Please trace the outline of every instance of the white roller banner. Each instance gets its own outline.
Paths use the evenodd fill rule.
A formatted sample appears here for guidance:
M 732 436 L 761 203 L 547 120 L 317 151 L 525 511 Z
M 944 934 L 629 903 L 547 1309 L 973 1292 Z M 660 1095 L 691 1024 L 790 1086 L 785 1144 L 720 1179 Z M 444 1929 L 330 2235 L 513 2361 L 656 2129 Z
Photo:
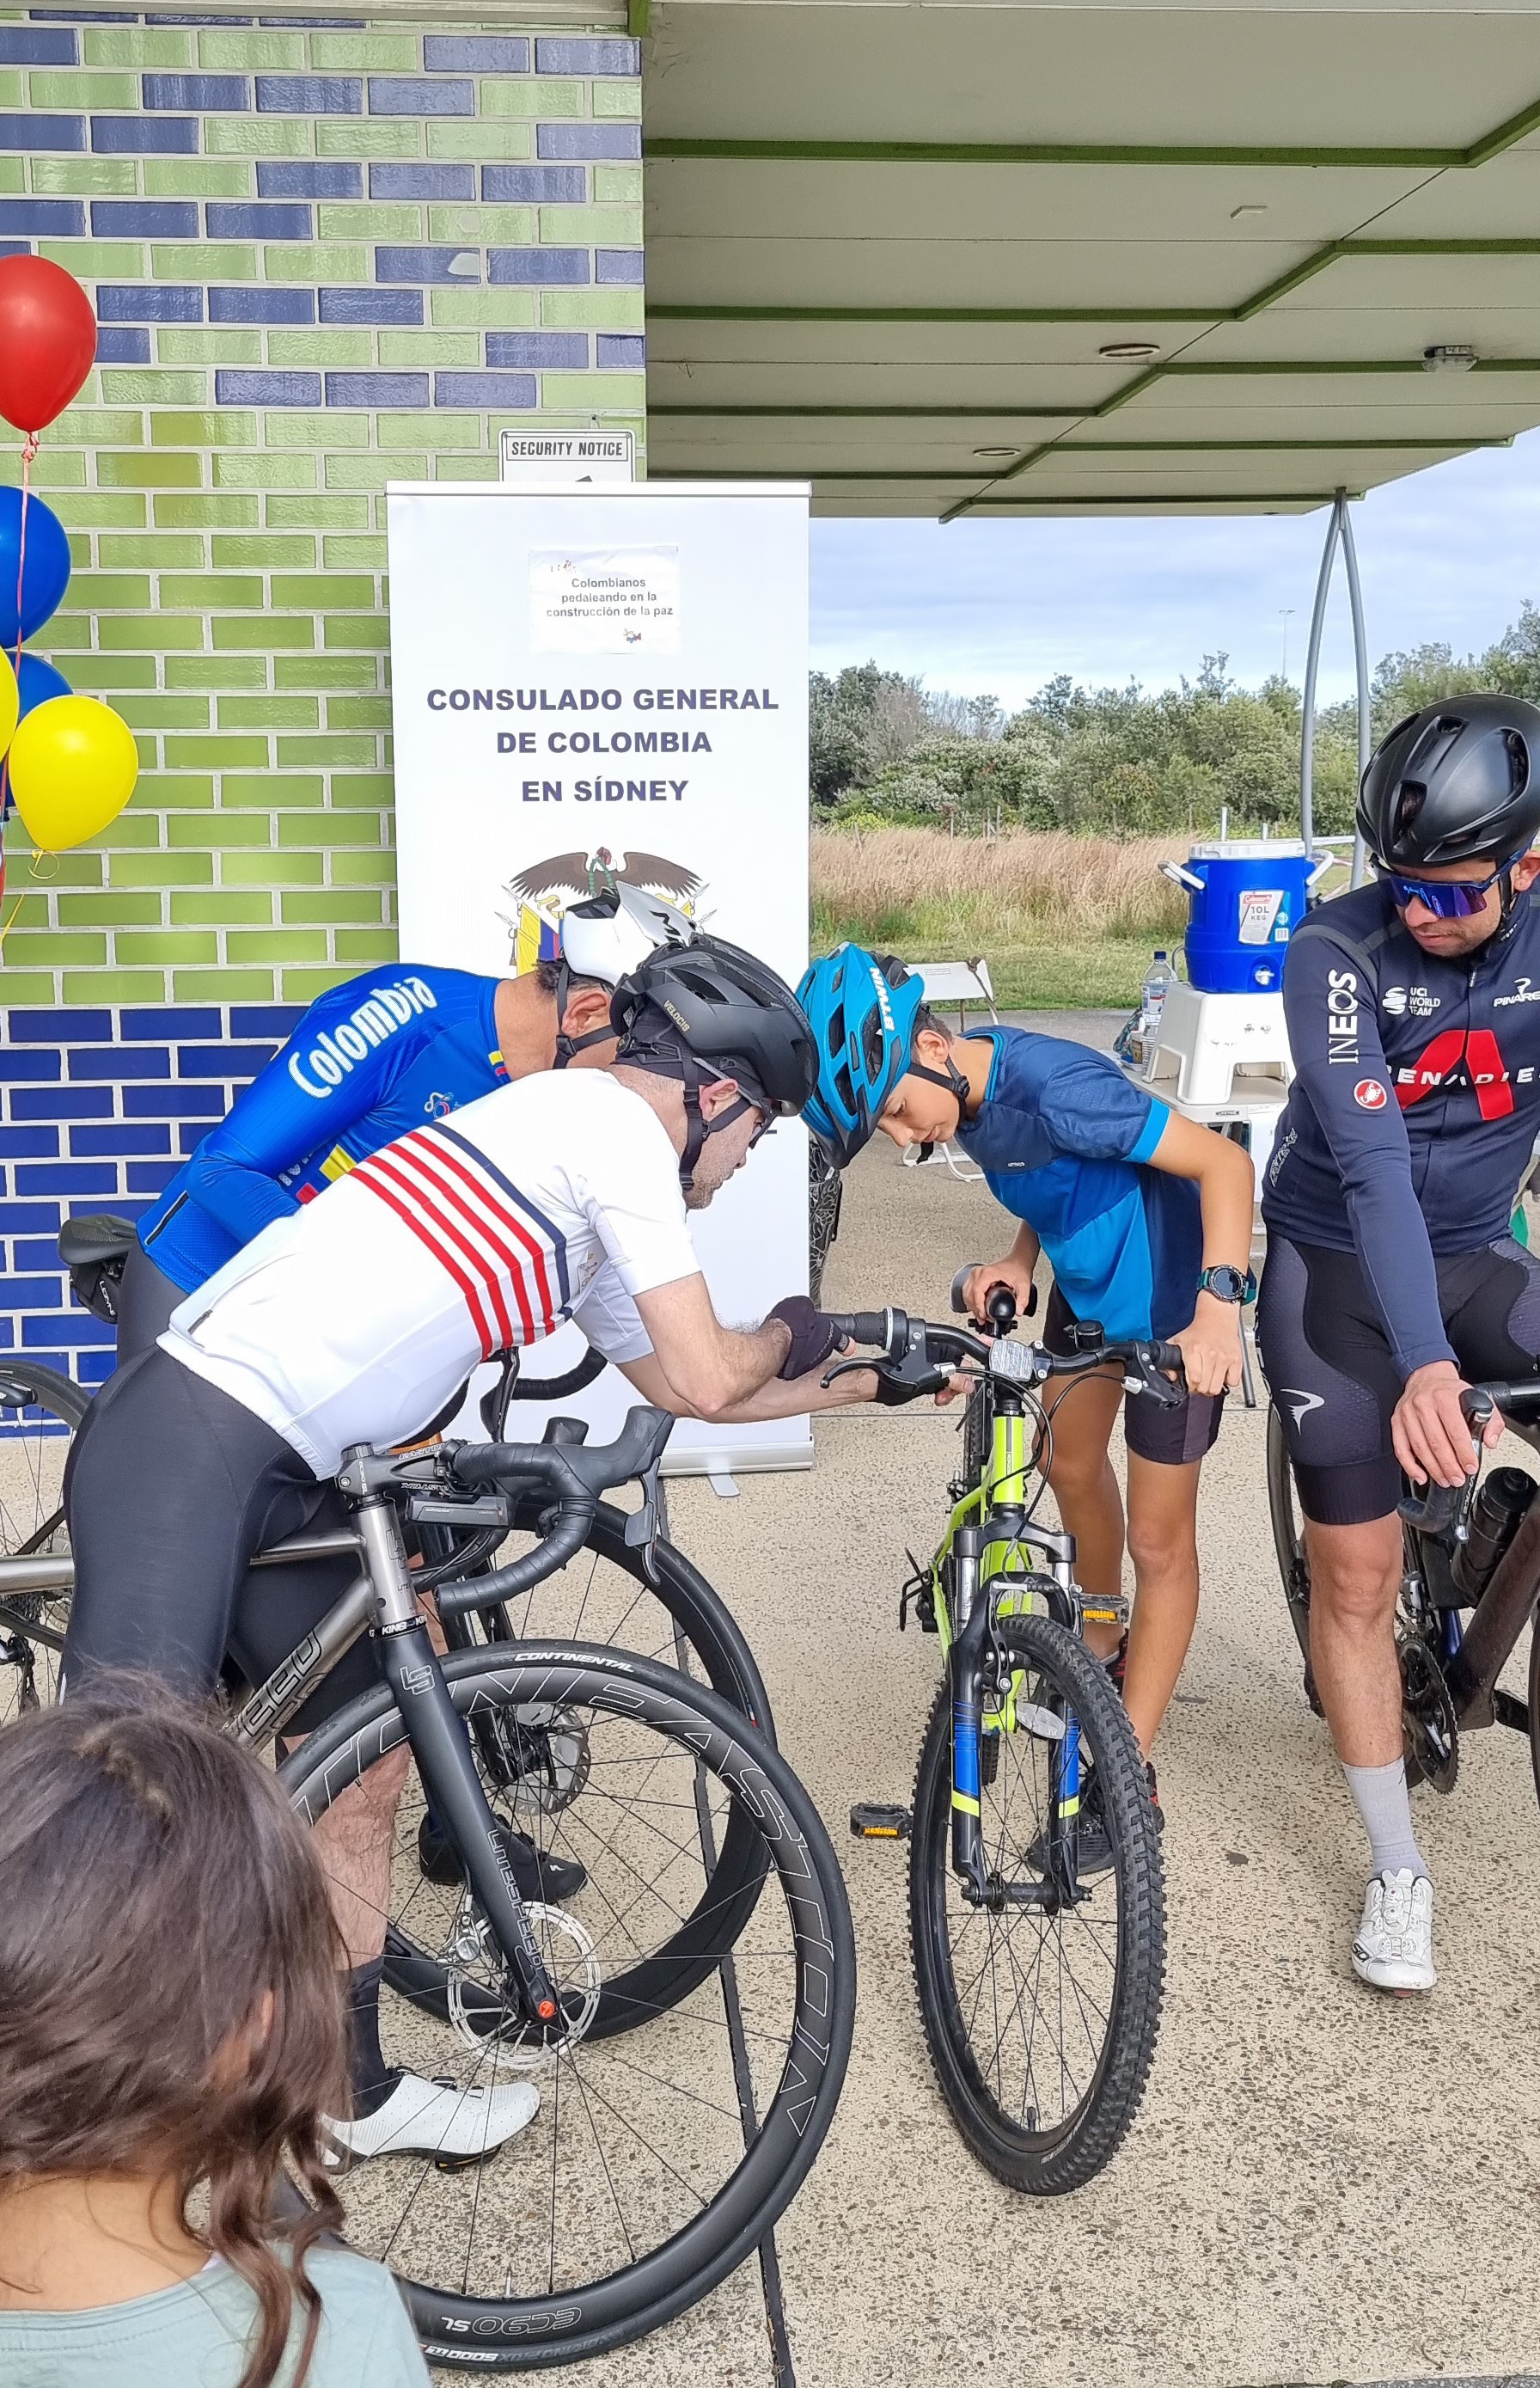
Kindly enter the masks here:
M 510 486 L 392 483 L 388 492 L 391 642 L 402 958 L 489 973 L 509 972 L 522 905 L 553 916 L 610 872 L 686 905 L 700 923 L 763 956 L 794 984 L 807 960 L 807 489 L 776 484 Z M 792 1122 L 778 1126 L 692 1228 L 718 1315 L 730 1324 L 756 1321 L 777 1298 L 807 1289 L 806 1131 Z M 812 1440 L 806 1417 L 746 1428 L 681 1423 L 669 1444 L 672 1470 L 712 1473 L 810 1465 Z M 613 1369 L 564 1409 L 589 1416 L 596 1439 L 613 1431 L 636 1394 Z M 586 1347 L 570 1326 L 531 1355 L 531 1375 L 571 1367 Z M 509 1432 L 537 1437 L 548 1412 L 522 1404 Z

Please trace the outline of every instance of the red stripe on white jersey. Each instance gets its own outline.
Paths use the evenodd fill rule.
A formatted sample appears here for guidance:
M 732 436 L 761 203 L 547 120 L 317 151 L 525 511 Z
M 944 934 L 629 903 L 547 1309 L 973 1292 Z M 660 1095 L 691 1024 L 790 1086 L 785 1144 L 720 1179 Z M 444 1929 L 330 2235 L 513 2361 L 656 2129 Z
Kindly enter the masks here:
M 465 1300 L 485 1356 L 518 1342 L 528 1343 L 554 1331 L 559 1309 L 551 1295 L 550 1266 L 554 1254 L 509 1203 L 501 1188 L 429 1129 L 415 1130 L 366 1160 L 351 1175 L 385 1200 L 453 1279 Z M 507 1297 L 511 1294 L 522 1333 L 516 1336 Z
M 525 1261 L 533 1267 L 539 1305 L 543 1316 L 542 1334 L 555 1332 L 557 1304 L 553 1302 L 547 1269 L 548 1253 L 535 1234 L 484 1177 L 468 1165 L 462 1156 L 446 1143 L 416 1133 L 405 1140 L 410 1146 L 427 1145 L 435 1162 L 453 1174 L 476 1200 L 478 1214 L 486 1225 L 489 1213 L 511 1237 L 518 1251 L 510 1252 L 500 1245 L 511 1267 L 521 1267 Z M 497 1240 L 488 1227 L 489 1240 Z
M 416 1147 L 414 1137 L 407 1137 L 387 1150 L 400 1183 L 408 1186 L 477 1270 L 488 1290 L 509 1346 L 515 1340 L 508 1307 L 503 1298 L 505 1285 L 511 1292 L 518 1312 L 523 1343 L 536 1340 L 536 1333 L 522 1276 L 520 1255 L 508 1250 L 485 1221 L 432 1166 L 430 1154 Z
M 450 1252 L 442 1248 L 414 1202 L 402 1200 L 384 1176 L 375 1177 L 373 1160 L 364 1162 L 351 1175 L 385 1202 L 455 1281 L 464 1299 L 485 1358 L 489 1357 L 498 1347 L 491 1336 L 473 1280 L 465 1274 Z

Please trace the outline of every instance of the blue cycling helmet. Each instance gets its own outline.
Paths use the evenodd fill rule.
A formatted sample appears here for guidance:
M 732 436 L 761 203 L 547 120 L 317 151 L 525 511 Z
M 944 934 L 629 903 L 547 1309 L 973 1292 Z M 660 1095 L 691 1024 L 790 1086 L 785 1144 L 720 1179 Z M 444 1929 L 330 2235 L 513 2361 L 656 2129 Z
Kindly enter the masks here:
M 870 1139 L 885 1102 L 910 1067 L 915 1023 L 924 999 L 923 984 L 892 957 L 878 958 L 849 943 L 808 969 L 798 987 L 798 998 L 812 1025 L 818 1056 L 818 1085 L 802 1111 L 805 1121 L 829 1151 L 837 1167 L 843 1168 Z

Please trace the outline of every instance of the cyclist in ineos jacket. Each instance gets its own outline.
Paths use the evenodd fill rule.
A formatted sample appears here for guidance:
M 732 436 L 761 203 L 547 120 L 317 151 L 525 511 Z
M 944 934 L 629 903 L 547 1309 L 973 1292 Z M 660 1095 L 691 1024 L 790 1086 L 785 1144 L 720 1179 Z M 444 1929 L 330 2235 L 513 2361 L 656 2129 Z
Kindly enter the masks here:
M 1467 1379 L 1532 1376 L 1540 1363 L 1540 1265 L 1509 1234 L 1514 1198 L 1540 1126 L 1540 709 L 1518 699 L 1452 698 L 1399 724 L 1379 746 L 1364 775 L 1357 817 L 1379 882 L 1320 906 L 1289 943 L 1282 989 L 1296 1076 L 1264 1182 L 1269 1252 L 1258 1304 L 1258 1343 L 1297 1481 L 1311 1573 L 1311 1672 L 1371 1849 L 1371 1875 L 1352 1954 L 1356 1972 L 1371 1986 L 1406 1993 L 1433 1988 L 1433 1886 L 1413 1833 L 1405 1776 L 1395 1620 L 1402 1568 L 1400 1475 L 1458 1486 L 1477 1464 L 1458 1398 Z

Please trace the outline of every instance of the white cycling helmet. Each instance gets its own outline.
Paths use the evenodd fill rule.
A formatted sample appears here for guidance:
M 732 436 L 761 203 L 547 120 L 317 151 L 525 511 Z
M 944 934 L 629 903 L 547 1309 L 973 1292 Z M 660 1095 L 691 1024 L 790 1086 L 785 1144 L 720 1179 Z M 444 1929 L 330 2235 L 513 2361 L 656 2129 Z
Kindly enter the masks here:
M 566 1010 L 573 981 L 586 980 L 613 988 L 660 946 L 684 946 L 692 941 L 696 929 L 688 915 L 669 901 L 631 884 L 616 883 L 564 908 L 558 916 L 526 901 L 515 930 L 513 960 L 520 975 L 545 960 L 557 964 L 556 999 L 559 1022 Z M 613 1037 L 613 1029 L 607 1024 L 575 1039 L 559 1031 L 554 1067 L 563 1068 L 575 1052 Z

